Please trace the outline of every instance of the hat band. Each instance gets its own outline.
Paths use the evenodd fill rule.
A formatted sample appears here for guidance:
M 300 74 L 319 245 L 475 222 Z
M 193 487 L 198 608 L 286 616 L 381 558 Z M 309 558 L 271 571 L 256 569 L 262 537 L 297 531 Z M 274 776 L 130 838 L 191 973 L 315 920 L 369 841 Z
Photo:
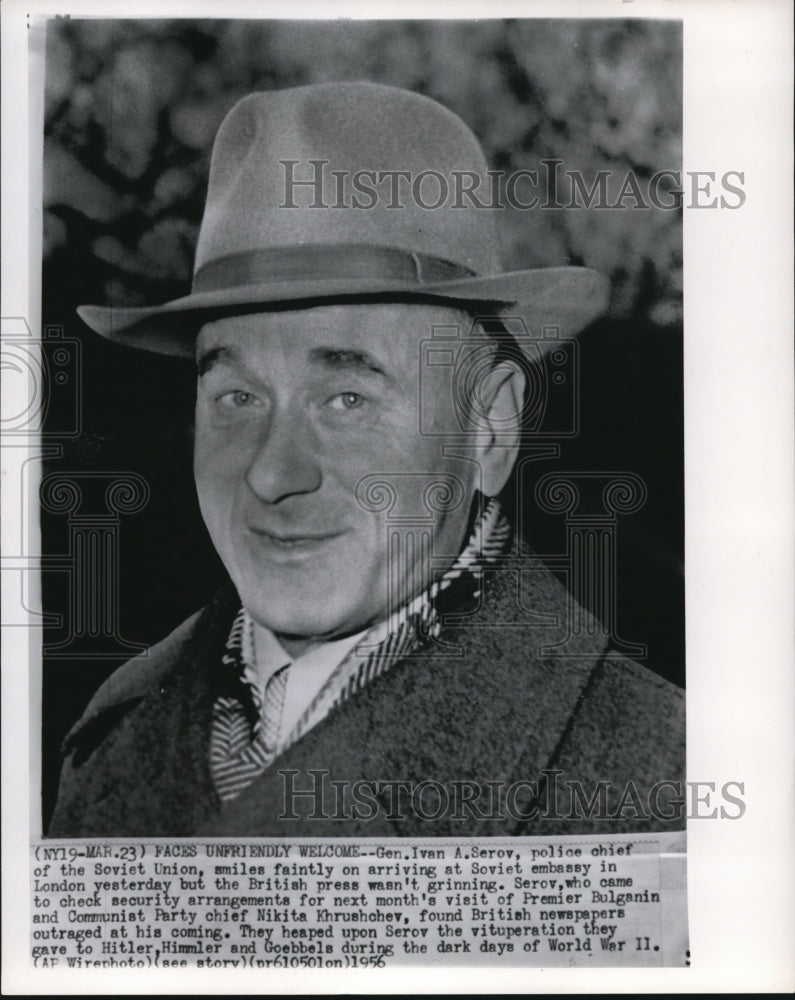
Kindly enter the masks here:
M 232 287 L 290 281 L 312 281 L 358 279 L 407 281 L 422 285 L 475 276 L 475 272 L 460 264 L 430 255 L 397 248 L 356 244 L 316 245 L 312 244 L 258 249 L 225 256 L 204 264 L 194 275 L 193 292 L 215 291 Z

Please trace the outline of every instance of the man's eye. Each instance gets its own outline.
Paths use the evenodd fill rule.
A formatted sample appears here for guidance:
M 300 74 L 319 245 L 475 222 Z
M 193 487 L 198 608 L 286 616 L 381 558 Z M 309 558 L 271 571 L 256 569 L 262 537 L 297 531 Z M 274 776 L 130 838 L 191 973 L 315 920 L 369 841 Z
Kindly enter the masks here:
M 235 390 L 222 394 L 217 398 L 217 402 L 225 407 L 238 409 L 258 405 L 260 401 L 253 394 L 243 390 Z
M 339 394 L 332 399 L 330 404 L 334 409 L 341 410 L 351 410 L 359 408 L 365 403 L 365 397 L 355 392 L 345 392 Z

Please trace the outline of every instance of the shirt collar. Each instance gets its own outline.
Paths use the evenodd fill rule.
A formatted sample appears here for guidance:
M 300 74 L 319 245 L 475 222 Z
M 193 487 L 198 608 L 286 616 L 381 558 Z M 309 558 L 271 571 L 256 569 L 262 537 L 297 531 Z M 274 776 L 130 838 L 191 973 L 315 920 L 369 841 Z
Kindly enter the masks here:
M 365 633 L 366 629 L 352 636 L 317 644 L 298 657 L 292 658 L 271 630 L 254 622 L 245 610 L 244 612 L 246 623 L 245 635 L 248 637 L 243 641 L 241 651 L 244 664 L 251 666 L 253 674 L 257 677 L 259 687 L 263 690 L 271 676 L 279 669 L 287 664 L 301 672 L 308 670 L 322 670 L 328 666 L 328 674 L 341 661 Z

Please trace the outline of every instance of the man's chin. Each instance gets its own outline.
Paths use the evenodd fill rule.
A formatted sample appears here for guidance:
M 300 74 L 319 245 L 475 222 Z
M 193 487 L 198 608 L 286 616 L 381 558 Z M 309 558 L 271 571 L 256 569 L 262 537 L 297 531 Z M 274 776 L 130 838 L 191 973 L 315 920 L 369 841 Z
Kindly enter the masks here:
M 333 560 L 319 559 L 307 566 L 273 566 L 266 560 L 249 558 L 230 560 L 227 565 L 243 605 L 257 623 L 277 634 L 310 639 L 354 634 L 366 627 L 378 611 L 378 598 L 383 592 L 383 582 L 379 587 L 378 574 L 361 572 L 361 561 L 357 559 L 344 560 L 338 557 Z
M 358 613 L 354 608 L 330 605 L 327 592 L 309 599 L 304 595 L 293 595 L 281 592 L 276 600 L 269 600 L 260 594 L 249 594 L 239 590 L 242 603 L 256 623 L 276 634 L 293 640 L 331 640 L 359 632 L 369 624 L 367 612 Z

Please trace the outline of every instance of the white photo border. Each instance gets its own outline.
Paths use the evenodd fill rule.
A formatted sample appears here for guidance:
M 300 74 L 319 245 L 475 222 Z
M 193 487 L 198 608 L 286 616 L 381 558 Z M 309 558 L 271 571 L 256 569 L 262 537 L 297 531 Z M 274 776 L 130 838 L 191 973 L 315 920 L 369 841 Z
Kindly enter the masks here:
M 30 726 L 41 711 L 37 629 L 7 629 L 3 636 L 3 991 L 17 994 L 343 992 L 677 992 L 789 990 L 795 987 L 794 819 L 793 786 L 795 677 L 793 635 L 793 481 L 792 10 L 779 0 L 639 0 L 631 4 L 598 0 L 531 0 L 499 4 L 415 2 L 401 4 L 401 17 L 507 17 L 672 18 L 684 21 L 684 171 L 743 171 L 746 204 L 735 212 L 685 210 L 686 550 L 689 780 L 744 782 L 747 811 L 740 821 L 691 820 L 688 825 L 688 884 L 692 965 L 686 969 L 391 969 L 387 972 L 269 972 L 267 988 L 255 973 L 140 971 L 134 978 L 109 971 L 36 972 L 28 965 L 28 848 L 32 817 L 38 814 L 38 767 L 29 767 Z M 3 196 L 2 317 L 24 317 L 35 331 L 39 317 L 41 242 L 41 66 L 27 44 L 37 18 L 61 13 L 111 17 L 259 17 L 264 11 L 259 3 L 172 2 L 4 1 L 2 8 Z M 269 3 L 267 17 L 391 18 L 395 6 L 380 2 L 299 3 Z M 3 606 L 13 604 L 22 577 L 27 608 L 39 606 L 35 573 L 3 574 Z M 3 489 L 3 550 L 21 521 L 20 498 Z

